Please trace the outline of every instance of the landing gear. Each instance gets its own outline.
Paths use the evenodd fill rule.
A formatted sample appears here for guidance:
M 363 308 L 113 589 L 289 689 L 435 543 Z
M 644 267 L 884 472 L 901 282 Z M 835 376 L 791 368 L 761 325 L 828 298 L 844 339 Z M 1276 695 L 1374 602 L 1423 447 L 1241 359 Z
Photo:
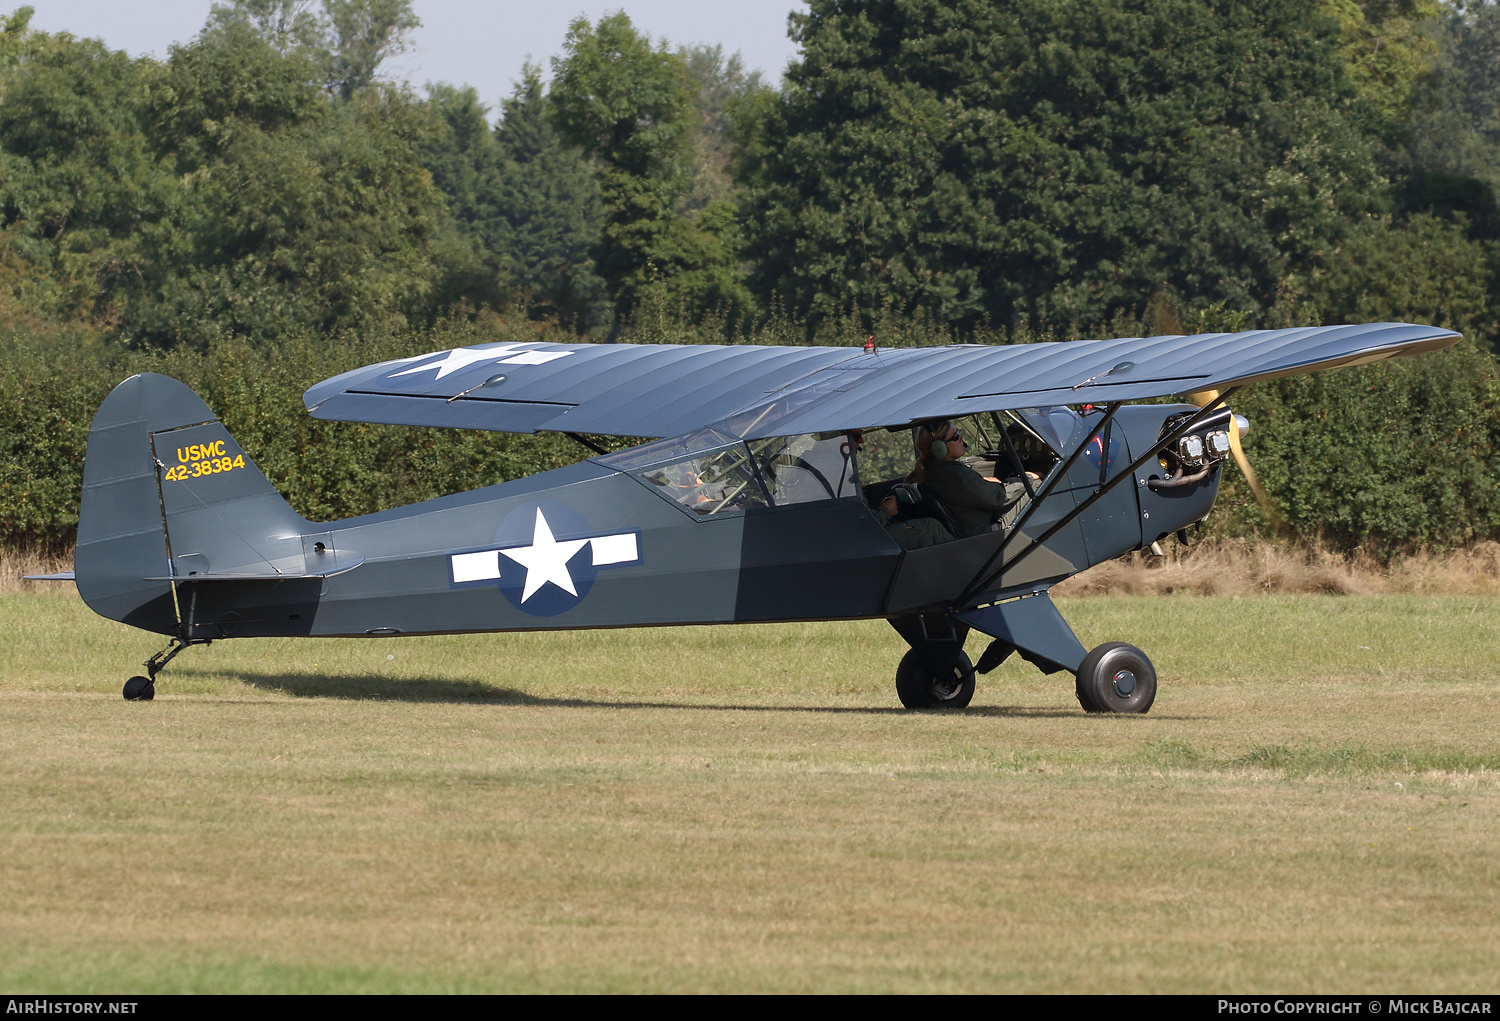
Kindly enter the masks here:
M 169 662 L 185 649 L 194 645 L 210 645 L 211 639 L 185 639 L 175 636 L 167 647 L 153 655 L 144 663 L 148 676 L 133 676 L 123 686 L 122 694 L 125 701 L 154 700 L 154 682 L 157 674 L 163 670 Z
M 1124 642 L 1109 642 L 1087 652 L 1044 591 L 957 613 L 913 614 L 886 618 L 911 647 L 897 670 L 897 693 L 906 708 L 967 707 L 973 695 L 976 674 L 990 672 L 1015 653 L 1048 675 L 1066 671 L 1075 675 L 1077 700 L 1087 713 L 1147 713 L 1154 702 L 1157 688 L 1156 670 L 1143 651 Z M 963 645 L 972 628 L 993 639 L 975 667 L 963 650 Z
M 935 613 L 924 615 L 907 615 L 886 619 L 911 647 L 898 666 L 896 680 L 898 697 L 905 708 L 962 708 L 968 706 L 974 694 L 976 669 L 962 648 L 971 628 L 948 613 Z
M 933 670 L 917 651 L 913 649 L 907 652 L 899 664 L 896 676 L 897 693 L 903 705 L 909 709 L 932 708 L 963 708 L 969 705 L 975 691 L 975 669 L 967 654 L 960 650 L 951 676 Z
M 1076 673 L 1076 692 L 1078 701 L 1087 713 L 1147 713 L 1153 704 L 1157 687 L 1155 670 L 1149 659 L 1140 649 L 1123 642 L 1109 642 L 1098 646 L 1085 656 Z

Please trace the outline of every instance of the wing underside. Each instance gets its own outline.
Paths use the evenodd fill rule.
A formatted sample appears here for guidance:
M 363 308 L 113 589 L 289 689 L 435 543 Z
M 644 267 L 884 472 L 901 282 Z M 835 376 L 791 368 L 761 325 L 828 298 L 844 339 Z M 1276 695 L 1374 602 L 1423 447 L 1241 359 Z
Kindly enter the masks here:
M 1382 323 L 1359 325 L 1007 346 L 960 346 L 867 352 L 859 348 L 532 343 L 479 345 L 368 366 L 318 383 L 304 397 L 314 417 L 337 420 L 527 433 L 550 431 L 645 437 L 672 437 L 708 426 L 745 439 L 903 425 L 930 419 L 1026 407 L 1139 400 L 1247 384 L 1269 379 L 1423 353 L 1451 345 L 1461 338 L 1454 331 L 1421 325 Z

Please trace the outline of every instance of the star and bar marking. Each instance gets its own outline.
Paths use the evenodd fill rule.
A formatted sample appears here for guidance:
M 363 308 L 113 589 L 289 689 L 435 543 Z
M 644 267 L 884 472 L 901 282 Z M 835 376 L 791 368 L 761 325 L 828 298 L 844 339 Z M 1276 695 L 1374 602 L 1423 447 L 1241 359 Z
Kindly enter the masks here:
M 578 591 L 567 564 L 586 545 L 591 546 L 592 566 L 597 567 L 634 563 L 640 560 L 637 533 L 628 532 L 557 541 L 542 509 L 537 507 L 531 545 L 451 555 L 452 578 L 455 584 L 497 580 L 502 577 L 501 556 L 526 569 L 526 578 L 521 598 L 523 604 L 549 583 L 577 598 Z

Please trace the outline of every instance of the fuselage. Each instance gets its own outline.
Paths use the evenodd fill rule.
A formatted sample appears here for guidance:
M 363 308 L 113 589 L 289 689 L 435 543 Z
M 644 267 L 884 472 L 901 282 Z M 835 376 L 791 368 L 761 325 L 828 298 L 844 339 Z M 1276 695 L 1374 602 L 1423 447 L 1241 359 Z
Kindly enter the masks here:
M 961 609 L 1037 590 L 1204 517 L 1220 481 L 1217 468 L 1202 483 L 1164 493 L 1151 492 L 1144 481 L 1161 470 L 1153 460 L 990 584 L 970 593 L 983 568 L 999 565 L 1111 480 L 1156 439 L 1163 420 L 1181 406 L 1122 408 L 1107 456 L 1080 457 L 1014 535 L 998 531 L 904 552 L 883 529 L 863 499 L 859 465 L 838 438 L 811 439 L 777 463 L 790 466 L 778 480 L 721 436 L 706 453 L 681 442 L 652 445 L 481 489 L 330 524 L 308 523 L 290 510 L 218 422 L 149 429 L 155 479 L 142 470 L 86 479 L 78 568 L 80 591 L 99 612 L 146 629 L 193 639 L 287 635 L 363 636 L 887 617 Z M 159 538 L 123 524 L 95 538 L 105 494 L 137 490 L 136 503 L 160 502 Z M 716 488 L 707 486 L 711 468 L 723 474 Z M 752 484 L 764 487 L 760 498 L 747 498 Z

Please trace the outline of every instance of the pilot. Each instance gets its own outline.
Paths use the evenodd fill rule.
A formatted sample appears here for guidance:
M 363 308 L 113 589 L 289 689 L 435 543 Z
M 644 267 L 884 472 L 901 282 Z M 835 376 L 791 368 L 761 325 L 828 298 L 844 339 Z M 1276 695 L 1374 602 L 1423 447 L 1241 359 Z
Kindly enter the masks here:
M 969 537 L 992 529 L 996 522 L 1007 527 L 1014 521 L 1026 492 L 1025 484 L 1018 478 L 1003 482 L 982 476 L 960 461 L 967 451 L 967 443 L 950 420 L 940 420 L 918 427 L 913 434 L 918 460 L 906 480 L 928 486 L 948 509 L 960 529 L 960 537 Z M 1034 480 L 1038 477 L 1032 473 L 1026 473 Z

